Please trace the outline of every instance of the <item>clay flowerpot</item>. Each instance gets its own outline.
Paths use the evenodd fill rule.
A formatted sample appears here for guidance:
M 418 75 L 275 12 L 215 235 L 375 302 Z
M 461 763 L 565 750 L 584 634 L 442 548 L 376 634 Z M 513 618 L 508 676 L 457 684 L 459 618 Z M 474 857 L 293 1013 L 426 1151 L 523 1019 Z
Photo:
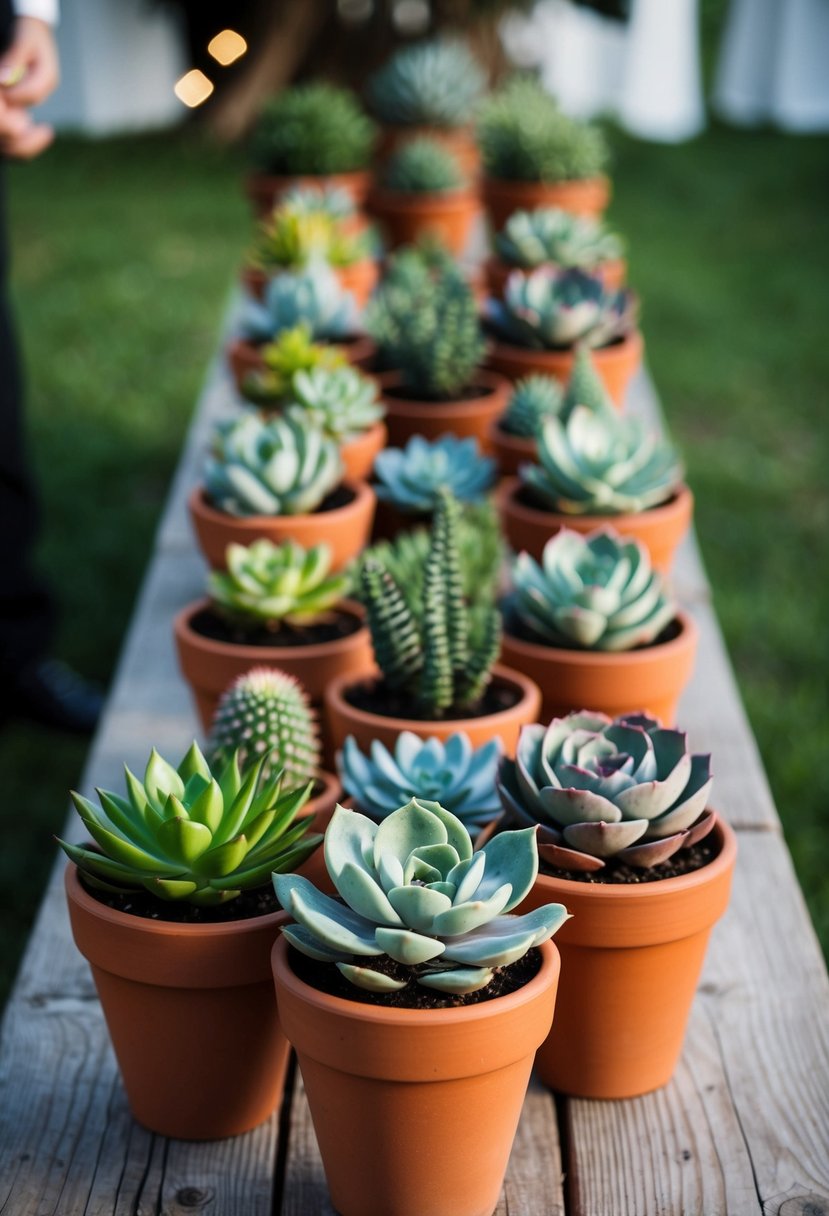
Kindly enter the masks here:
M 250 173 L 245 180 L 245 193 L 251 203 L 256 216 L 264 217 L 271 211 L 285 193 L 297 187 L 339 188 L 345 191 L 351 198 L 356 208 L 361 208 L 368 194 L 372 176 L 368 169 L 346 173 L 325 175 L 273 175 L 261 173 Z
M 352 293 L 357 309 L 363 310 L 379 279 L 379 267 L 373 258 L 363 258 L 347 266 L 331 266 L 344 290 Z M 246 291 L 256 299 L 262 301 L 265 291 L 268 280 L 280 272 L 280 268 L 265 269 L 253 266 L 244 266 L 241 273 L 242 284 Z
M 668 640 L 626 652 L 609 652 L 559 648 L 525 640 L 504 632 L 501 657 L 507 665 L 532 677 L 542 691 L 542 722 L 585 708 L 614 716 L 646 710 L 667 726 L 674 725 L 678 700 L 692 673 L 699 633 L 691 617 L 680 611 L 675 619 L 679 632 Z
M 511 435 L 500 426 L 500 420 L 496 419 L 490 426 L 489 437 L 490 450 L 497 460 L 501 476 L 515 476 L 522 464 L 536 462 L 536 440 L 530 437 Z
M 587 179 L 556 182 L 534 182 L 497 179 L 485 176 L 482 185 L 482 199 L 493 230 L 499 231 L 515 211 L 554 207 L 579 215 L 600 218 L 609 203 L 611 189 L 609 179 L 603 176 Z
M 365 482 L 345 480 L 340 487 L 348 499 L 341 505 L 319 509 L 311 514 L 275 516 L 233 516 L 210 505 L 201 486 L 195 488 L 187 502 L 201 552 L 213 569 L 224 569 L 227 545 L 233 542 L 248 545 L 254 540 L 264 537 L 278 544 L 290 539 L 307 548 L 326 542 L 332 553 L 332 571 L 340 570 L 359 554 L 369 539 L 375 503 L 375 493 Z
M 525 986 L 507 995 L 467 1007 L 415 1010 L 374 1006 L 331 996 L 307 985 L 294 974 L 283 938 L 273 947 L 272 962 L 280 1019 L 297 1054 L 334 1209 L 346 1216 L 490 1216 L 497 1204 L 536 1049 L 547 1034 L 554 1007 L 559 964 L 556 948 L 550 941 L 541 945 L 541 969 Z
M 261 348 L 266 343 L 257 343 L 244 338 L 236 338 L 227 345 L 227 360 L 236 387 L 241 394 L 245 382 L 250 375 L 263 371 L 265 367 L 261 354 Z M 357 334 L 336 340 L 333 344 L 340 348 L 351 365 L 362 368 L 370 367 L 376 355 L 376 345 L 367 335 Z
M 373 670 L 373 654 L 369 632 L 365 625 L 362 606 L 353 601 L 344 601 L 337 607 L 351 618 L 355 625 L 354 631 L 336 639 L 309 645 L 281 646 L 244 645 L 203 636 L 194 626 L 199 617 L 211 609 L 210 600 L 202 599 L 182 609 L 174 619 L 174 635 L 180 668 L 192 691 L 201 723 L 205 731 L 209 730 L 220 696 L 237 677 L 258 666 L 273 667 L 294 676 L 302 685 L 313 703 L 319 707 L 329 681 L 340 676 L 354 679 Z
M 281 1099 L 289 1046 L 280 1028 L 273 999 L 270 954 L 279 926 L 288 919 L 284 913 L 210 924 L 180 924 L 143 918 L 112 909 L 91 896 L 81 884 L 75 864 L 68 864 L 65 880 L 71 925 L 76 945 L 90 964 L 132 1112 L 137 1121 L 157 1134 L 181 1139 L 212 1140 L 243 1133 L 269 1117 Z
M 440 144 L 453 156 L 465 179 L 471 181 L 476 179 L 480 172 L 480 155 L 472 126 L 452 128 L 438 127 L 425 125 L 413 126 L 385 125 L 382 130 L 377 157 L 378 163 L 383 164 L 401 147 L 415 139 L 428 138 Z
M 463 719 L 426 720 L 395 718 L 368 711 L 351 704 L 347 692 L 357 681 L 348 675 L 332 680 L 326 689 L 325 705 L 334 751 L 340 751 L 347 735 L 354 735 L 361 750 L 368 751 L 373 740 L 377 739 L 392 751 L 400 732 L 409 731 L 423 739 L 436 737 L 443 741 L 458 731 L 467 734 L 474 749 L 494 738 L 500 738 L 506 753 L 513 755 L 521 726 L 537 721 L 541 705 L 541 694 L 536 684 L 526 676 L 509 668 L 496 665 L 493 670 L 493 683 L 501 683 L 515 692 L 516 700 L 512 706 L 489 714 Z M 380 673 L 374 670 L 365 679 L 378 679 Z
M 676 549 L 690 527 L 693 510 L 693 495 L 684 484 L 668 502 L 643 512 L 617 515 L 565 515 L 522 502 L 522 484 L 517 477 L 504 482 L 497 491 L 497 502 L 503 528 L 509 545 L 517 552 L 524 550 L 539 561 L 547 540 L 565 527 L 585 535 L 598 528 L 611 527 L 622 535 L 634 537 L 647 548 L 653 566 L 664 574 L 670 570 Z
M 424 237 L 436 240 L 455 256 L 461 256 L 466 249 L 472 223 L 478 211 L 477 196 L 470 189 L 458 189 L 436 193 L 403 193 L 377 189 L 369 198 L 368 210 L 381 224 L 388 247 L 395 249 L 402 245 L 414 244 Z
M 478 370 L 468 396 L 452 401 L 429 401 L 410 398 L 402 395 L 400 373 L 390 372 L 381 374 L 378 378 L 386 411 L 386 421 L 390 446 L 403 447 L 413 435 L 420 434 L 430 441 L 450 432 L 462 438 L 475 437 L 483 453 L 489 453 L 489 425 L 504 412 L 511 387 L 504 377 L 492 371 Z
M 544 350 L 527 348 L 496 340 L 490 344 L 487 365 L 514 382 L 533 373 L 552 376 L 565 387 L 571 376 L 575 358 L 574 350 Z M 641 366 L 644 345 L 641 333 L 635 330 L 619 341 L 605 347 L 591 350 L 592 362 L 614 404 L 622 409 L 629 382 Z
M 737 849 L 735 833 L 720 819 L 711 834 L 721 851 L 709 864 L 691 873 L 658 881 L 627 885 L 578 882 L 541 875 L 518 911 L 522 913 L 549 902 L 562 902 L 573 916 L 556 935 L 562 961 L 562 977 L 552 1032 L 536 1057 L 536 1067 L 544 1083 L 561 1093 L 584 1098 L 619 1099 L 646 1093 L 668 1083 L 676 1067 L 711 928 L 726 910 Z
M 508 277 L 516 269 L 529 273 L 539 267 L 526 268 L 510 265 L 495 254 L 486 259 L 483 265 L 483 272 L 489 295 L 497 298 L 501 298 Z M 618 258 L 599 262 L 591 272 L 600 278 L 606 290 L 616 291 L 624 287 L 627 277 L 627 264 L 625 259 Z M 551 262 L 543 264 L 550 266 L 557 265 Z

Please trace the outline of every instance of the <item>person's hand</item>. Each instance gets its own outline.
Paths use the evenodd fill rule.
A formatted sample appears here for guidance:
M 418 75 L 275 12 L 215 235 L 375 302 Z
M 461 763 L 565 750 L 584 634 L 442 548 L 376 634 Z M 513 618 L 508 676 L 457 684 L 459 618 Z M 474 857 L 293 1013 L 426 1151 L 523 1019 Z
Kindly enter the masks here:
M 11 44 L 0 60 L 0 151 L 7 156 L 22 159 L 29 159 L 41 153 L 53 140 L 53 130 L 48 125 L 36 122 L 27 108 L 43 101 L 54 91 L 59 81 L 59 66 L 56 46 L 51 26 L 35 18 L 19 17 L 16 22 Z

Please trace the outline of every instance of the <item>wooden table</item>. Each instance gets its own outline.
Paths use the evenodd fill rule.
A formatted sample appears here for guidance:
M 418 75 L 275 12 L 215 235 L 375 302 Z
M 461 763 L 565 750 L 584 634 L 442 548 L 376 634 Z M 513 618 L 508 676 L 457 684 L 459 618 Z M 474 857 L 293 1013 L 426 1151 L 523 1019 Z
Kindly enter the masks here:
M 729 913 L 715 929 L 677 1075 L 667 1088 L 642 1098 L 618 1102 L 558 1100 L 535 1084 L 528 1093 L 498 1216 L 750 1216 L 829 1216 L 829 981 L 721 639 L 695 543 L 688 541 L 677 564 L 676 589 L 700 625 L 701 643 L 695 677 L 682 703 L 680 719 L 696 749 L 714 751 L 716 804 L 738 832 L 740 850 Z M 136 1126 L 129 1114 L 89 970 L 71 941 L 61 880 L 62 856 L 54 870 L 4 1021 L 0 1046 L 0 1216 L 274 1216 L 328 1216 L 332 1213 L 300 1079 L 296 1076 L 280 1111 L 258 1130 L 232 1140 L 202 1144 L 167 1141 Z M 187 689 L 178 674 L 171 634 L 173 613 L 203 590 L 204 568 L 192 540 L 183 504 L 201 465 L 206 436 L 215 418 L 232 413 L 231 392 L 218 362 L 209 375 L 174 484 L 82 787 L 120 788 L 123 761 L 141 769 L 153 743 L 171 758 L 183 753 L 197 729 Z M 656 418 L 658 405 L 644 375 L 633 388 L 631 408 Z M 613 1034 L 613 1010 L 608 1008 L 608 1034 Z

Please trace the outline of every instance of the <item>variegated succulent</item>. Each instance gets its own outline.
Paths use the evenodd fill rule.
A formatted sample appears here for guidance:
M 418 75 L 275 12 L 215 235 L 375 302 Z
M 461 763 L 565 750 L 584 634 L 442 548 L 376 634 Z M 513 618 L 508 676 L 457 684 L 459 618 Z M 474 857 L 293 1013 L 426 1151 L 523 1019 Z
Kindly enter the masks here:
M 385 409 L 379 400 L 376 381 L 353 367 L 344 366 L 330 369 L 320 367 L 298 372 L 293 376 L 289 409 L 304 413 L 319 425 L 325 433 L 341 443 L 349 441 L 367 430 L 384 417 Z
M 474 108 L 484 91 L 485 80 L 483 71 L 465 43 L 459 39 L 444 38 L 401 48 L 369 80 L 367 95 L 371 109 L 384 123 L 400 126 L 433 126 L 441 128 L 453 128 L 469 122 Z
M 217 779 L 195 742 L 176 769 L 153 749 L 142 782 L 126 768 L 126 797 L 98 789 L 99 806 L 74 791 L 71 798 L 95 845 L 90 847 L 57 841 L 91 886 L 113 892 L 145 890 L 163 900 L 212 905 L 229 902 L 246 890 L 265 884 L 274 871 L 286 871 L 301 866 L 322 838 L 308 834 L 308 821 L 294 822 L 310 794 L 311 785 L 284 791 L 281 771 L 263 780 L 264 755 L 241 776 L 237 754 L 232 756 Z
M 558 208 L 539 208 L 532 211 L 516 211 L 509 217 L 502 231 L 495 235 L 495 247 L 500 257 L 510 265 L 527 270 L 551 263 L 564 268 L 576 268 L 590 272 L 600 267 L 602 263 L 620 258 L 623 252 L 623 244 L 619 236 L 610 232 L 597 220 L 583 216 L 578 216 Z
M 388 501 L 401 511 L 408 513 L 427 513 L 434 510 L 440 490 L 448 490 L 460 503 L 481 502 L 493 485 L 496 475 L 496 465 L 494 460 L 481 454 L 477 440 L 472 437 L 462 439 L 452 434 L 446 434 L 431 442 L 419 435 L 411 436 L 404 449 L 387 448 L 375 458 L 374 470 L 378 498 Z
M 600 278 L 577 269 L 563 270 L 549 264 L 528 273 L 518 270 L 511 272 L 505 287 L 502 300 L 488 300 L 487 315 L 491 328 L 506 341 L 522 347 L 534 349 L 568 349 L 581 342 L 593 348 L 604 347 L 630 333 L 636 327 L 637 299 L 629 290 L 607 291 Z
M 336 758 L 344 792 L 353 799 L 357 809 L 379 822 L 412 798 L 437 802 L 470 828 L 478 828 L 499 815 L 501 807 L 496 788 L 496 775 L 502 748 L 500 739 L 494 739 L 474 750 L 467 735 L 461 732 L 453 734 L 444 741 L 435 737 L 423 739 L 409 731 L 403 731 L 398 736 L 392 752 L 376 739 L 371 742 L 369 754 L 364 753 L 353 736 L 347 736 L 342 752 Z
M 279 769 L 283 772 L 284 780 L 292 785 L 305 784 L 313 780 L 320 767 L 321 747 L 317 718 L 307 694 L 297 679 L 284 671 L 266 667 L 256 667 L 238 677 L 221 695 L 211 726 L 208 752 L 212 768 L 222 768 L 235 752 L 242 772 L 263 757 L 262 779 L 266 780 Z
M 524 551 L 512 563 L 513 594 L 509 603 L 511 615 L 534 639 L 554 647 L 571 647 L 612 652 L 626 651 L 653 642 L 676 616 L 676 606 L 666 593 L 661 576 L 653 569 L 646 547 L 632 538 L 622 538 L 612 529 L 600 529 L 586 536 L 564 528 L 545 543 L 540 564 Z
M 339 267 L 349 266 L 369 255 L 369 236 L 365 230 L 354 230 L 325 210 L 312 210 L 281 202 L 260 226 L 248 258 L 249 266 L 269 271 L 299 270 L 318 260 Z
M 533 438 L 537 435 L 542 423 L 547 417 L 559 413 L 562 407 L 563 393 L 559 382 L 552 377 L 540 374 L 534 374 L 517 381 L 508 402 L 505 413 L 501 416 L 499 425 L 506 433 L 523 438 Z
M 295 377 L 300 373 L 318 368 L 330 371 L 346 366 L 347 362 L 344 350 L 336 345 L 328 345 L 313 340 L 310 326 L 306 321 L 292 328 L 281 331 L 273 341 L 263 346 L 260 351 L 263 367 L 260 371 L 250 373 L 242 387 L 243 394 L 249 401 L 267 407 L 282 406 L 291 398 Z
M 305 326 L 310 337 L 316 340 L 334 340 L 343 338 L 356 331 L 357 319 L 354 297 L 343 289 L 335 272 L 324 261 L 314 260 L 303 270 L 277 275 L 268 281 L 262 303 L 250 297 L 245 302 L 240 322 L 241 335 L 255 342 L 267 342 L 285 331 Z
M 345 573 L 330 574 L 331 554 L 327 545 L 321 544 L 307 550 L 291 540 L 278 545 L 263 537 L 246 546 L 233 543 L 226 548 L 226 571 L 211 571 L 208 577 L 208 589 L 211 600 L 220 613 L 243 626 L 279 629 L 282 625 L 303 626 L 323 618 L 347 592 L 350 580 Z
M 709 756 L 689 753 L 684 732 L 663 728 L 658 721 L 640 713 L 612 719 L 601 713 L 581 711 L 554 720 L 548 725 L 523 726 L 514 759 L 502 759 L 498 790 L 508 818 L 521 825 L 541 825 L 538 850 L 542 859 L 557 868 L 574 871 L 601 870 L 610 858 L 636 868 L 651 868 L 669 859 L 674 853 L 703 839 L 714 825 L 716 814 L 705 809 L 712 782 Z
M 437 803 L 413 799 L 377 824 L 363 815 L 337 806 L 325 835 L 325 862 L 340 899 L 324 895 L 306 879 L 276 873 L 273 884 L 279 901 L 297 922 L 282 929 L 290 944 L 313 959 L 334 964 L 349 983 L 373 993 L 398 991 L 413 982 L 446 994 L 467 994 L 487 987 L 498 968 L 508 966 L 551 937 L 568 916 L 561 904 L 548 904 L 522 916 L 505 915 L 520 904 L 535 882 L 538 865 L 534 828 L 499 834 L 477 853 L 462 822 Z M 400 965 L 391 972 L 370 964 L 385 957 Z

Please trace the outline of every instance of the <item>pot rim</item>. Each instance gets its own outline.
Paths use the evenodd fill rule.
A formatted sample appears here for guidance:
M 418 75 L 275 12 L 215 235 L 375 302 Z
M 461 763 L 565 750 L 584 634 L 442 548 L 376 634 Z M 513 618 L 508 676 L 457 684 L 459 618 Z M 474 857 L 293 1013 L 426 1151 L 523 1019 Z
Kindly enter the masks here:
M 475 397 L 454 401 L 434 401 L 396 396 L 384 402 L 390 414 L 396 406 L 410 414 L 431 418 L 447 415 L 471 415 L 478 417 L 483 403 L 490 403 L 502 410 L 501 398 L 506 396 L 511 388 L 511 382 L 502 373 L 480 366 L 474 374 L 474 387 L 483 387 L 490 390 Z M 381 390 L 396 387 L 401 384 L 401 372 L 390 370 L 375 375 Z
M 688 612 L 678 606 L 674 620 L 680 624 L 680 632 L 677 636 L 660 643 L 653 643 L 646 647 L 628 651 L 600 651 L 551 646 L 517 637 L 504 628 L 504 640 L 517 651 L 540 662 L 551 662 L 588 667 L 643 665 L 658 662 L 671 657 L 676 651 L 685 650 L 697 642 L 699 631 L 695 622 Z
M 357 601 L 347 598 L 340 601 L 335 607 L 360 620 L 360 627 L 352 633 L 338 639 L 295 647 L 275 646 L 254 646 L 241 643 L 225 642 L 205 637 L 192 628 L 192 620 L 200 612 L 213 607 L 213 602 L 206 596 L 187 605 L 176 614 L 173 624 L 174 634 L 181 644 L 195 650 L 214 655 L 224 655 L 229 652 L 241 659 L 249 659 L 254 666 L 279 661 L 273 656 L 303 656 L 312 660 L 329 656 L 333 652 L 354 649 L 362 640 L 367 629 L 364 610 Z
M 566 527 L 577 521 L 590 521 L 592 528 L 612 527 L 619 533 L 624 534 L 626 526 L 630 527 L 630 521 L 648 520 L 658 524 L 673 516 L 689 513 L 693 506 L 693 494 L 686 482 L 682 482 L 670 499 L 663 503 L 641 512 L 630 512 L 613 515 L 569 515 L 536 507 L 531 507 L 516 501 L 516 494 L 523 484 L 519 476 L 513 476 L 505 480 L 496 491 L 498 508 L 529 524 Z
M 361 168 L 336 172 L 324 173 L 295 173 L 279 174 L 256 170 L 248 172 L 246 180 L 250 186 L 258 185 L 261 187 L 272 182 L 281 184 L 308 181 L 320 181 L 340 179 L 354 180 L 369 178 L 373 171 L 369 168 Z
M 341 521 L 344 515 L 361 512 L 374 497 L 374 492 L 368 482 L 343 477 L 337 488 L 345 488 L 353 495 L 349 502 L 324 512 L 316 511 L 293 515 L 258 515 L 236 516 L 220 510 L 209 504 L 204 484 L 198 483 L 192 490 L 188 499 L 188 505 L 192 513 L 208 524 L 224 526 L 237 526 L 242 530 L 256 531 L 277 521 L 283 521 L 287 529 L 291 521 L 335 517 Z
M 370 194 L 367 205 L 369 210 L 375 208 L 414 214 L 426 210 L 437 210 L 460 213 L 477 209 L 477 192 L 468 186 L 462 185 L 443 191 L 397 191 L 386 188 L 378 188 Z

